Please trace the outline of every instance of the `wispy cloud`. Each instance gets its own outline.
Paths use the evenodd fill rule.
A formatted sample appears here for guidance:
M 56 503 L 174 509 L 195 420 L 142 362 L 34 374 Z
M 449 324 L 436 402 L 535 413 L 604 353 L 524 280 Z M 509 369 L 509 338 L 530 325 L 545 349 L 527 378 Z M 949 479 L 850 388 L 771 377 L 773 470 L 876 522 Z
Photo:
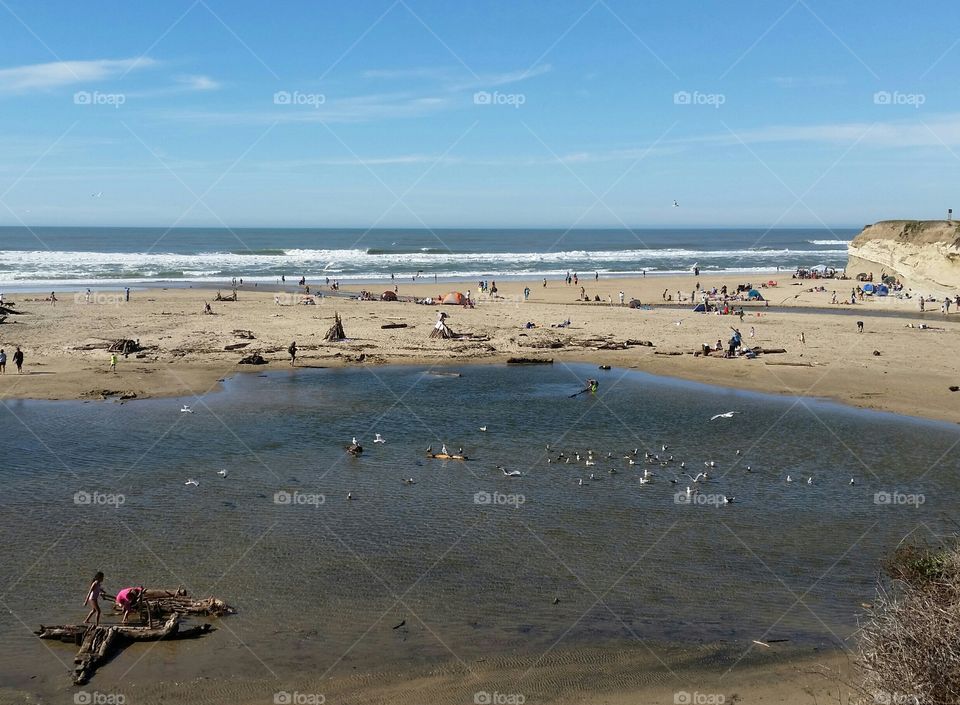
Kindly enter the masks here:
M 63 61 L 25 65 L 0 69 L 0 92 L 15 93 L 49 89 L 96 81 L 105 81 L 120 77 L 132 70 L 155 67 L 159 62 L 146 57 L 125 59 L 105 59 L 81 61 Z
M 206 75 L 184 75 L 175 77 L 175 81 L 182 90 L 191 91 L 210 91 L 219 89 L 222 84 Z

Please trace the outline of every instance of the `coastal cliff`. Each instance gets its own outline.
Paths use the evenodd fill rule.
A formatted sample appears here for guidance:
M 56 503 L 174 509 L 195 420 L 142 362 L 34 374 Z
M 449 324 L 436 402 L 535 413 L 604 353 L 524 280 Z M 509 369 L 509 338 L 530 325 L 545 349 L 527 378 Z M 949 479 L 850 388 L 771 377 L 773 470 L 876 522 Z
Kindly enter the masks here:
M 909 286 L 919 289 L 924 293 L 928 291 L 955 291 L 960 288 L 960 223 L 944 221 L 918 221 L 898 220 L 894 221 L 882 221 L 865 227 L 853 240 L 848 247 L 847 274 L 852 277 L 860 273 L 874 273 L 876 278 L 883 272 L 896 275 Z

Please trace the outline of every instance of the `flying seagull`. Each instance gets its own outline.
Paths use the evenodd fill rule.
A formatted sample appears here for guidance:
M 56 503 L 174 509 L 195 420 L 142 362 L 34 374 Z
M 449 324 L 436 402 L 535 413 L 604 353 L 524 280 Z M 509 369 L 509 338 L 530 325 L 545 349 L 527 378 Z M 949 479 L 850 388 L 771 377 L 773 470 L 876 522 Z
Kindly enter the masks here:
M 228 474 L 226 469 L 220 469 L 217 474 L 225 478 L 227 475 Z
M 373 442 L 376 443 L 386 443 L 385 439 L 383 439 L 379 433 L 375 433 L 375 438 Z
M 193 478 L 187 480 L 184 484 L 188 486 L 199 486 L 199 482 L 195 479 L 191 479 Z
M 709 419 L 712 421 L 721 418 L 732 418 L 735 414 L 739 412 L 735 411 L 729 411 L 724 413 L 716 414 Z
M 505 468 L 501 467 L 500 468 L 504 476 L 509 477 L 514 477 L 521 476 L 521 472 L 519 470 L 515 470 L 507 471 Z
M 193 412 L 192 408 L 188 405 L 184 404 L 180 410 L 181 413 L 193 413 Z
M 675 200 L 673 200 L 673 206 L 674 208 L 678 208 L 680 207 L 678 202 Z

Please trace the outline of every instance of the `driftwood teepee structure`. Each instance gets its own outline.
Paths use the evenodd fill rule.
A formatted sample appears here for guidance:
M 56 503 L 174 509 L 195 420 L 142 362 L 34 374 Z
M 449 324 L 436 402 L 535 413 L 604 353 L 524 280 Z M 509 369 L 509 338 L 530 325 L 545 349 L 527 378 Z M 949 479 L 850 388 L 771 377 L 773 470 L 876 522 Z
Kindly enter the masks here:
M 445 321 L 447 314 L 442 311 L 438 311 L 437 321 L 433 329 L 430 334 L 430 338 L 450 339 L 455 337 L 454 333 L 446 323 Z
M 335 313 L 335 321 L 324 337 L 326 341 L 334 342 L 346 339 L 346 337 L 341 319 L 338 313 Z

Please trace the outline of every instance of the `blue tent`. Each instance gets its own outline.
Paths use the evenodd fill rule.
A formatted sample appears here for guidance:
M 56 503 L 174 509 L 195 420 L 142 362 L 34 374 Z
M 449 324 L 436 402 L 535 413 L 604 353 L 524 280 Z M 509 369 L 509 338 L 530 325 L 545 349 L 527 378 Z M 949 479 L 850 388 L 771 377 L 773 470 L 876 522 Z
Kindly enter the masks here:
M 702 303 L 696 306 L 693 310 L 694 312 L 698 312 L 705 313 L 706 309 L 705 305 Z
M 759 301 L 765 300 L 758 290 L 753 289 L 748 292 L 748 297 L 747 295 L 748 300 L 761 300 Z
M 886 285 L 881 284 L 874 286 L 874 291 L 876 295 L 881 296 L 887 296 L 889 293 L 889 289 Z
M 863 291 L 868 294 L 870 294 L 874 293 L 875 288 L 873 284 L 869 283 L 862 285 L 862 287 Z

